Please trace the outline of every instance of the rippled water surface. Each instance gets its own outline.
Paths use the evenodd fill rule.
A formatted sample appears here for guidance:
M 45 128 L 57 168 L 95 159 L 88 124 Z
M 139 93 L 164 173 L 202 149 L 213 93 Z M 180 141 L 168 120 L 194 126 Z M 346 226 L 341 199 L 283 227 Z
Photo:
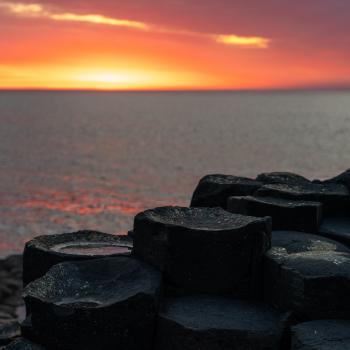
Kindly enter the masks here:
M 232 92 L 194 93 L 143 93 L 1 92 L 0 100 L 0 252 L 21 251 L 24 242 L 35 235 L 56 233 L 88 228 L 113 233 L 125 233 L 132 225 L 133 216 L 145 208 L 166 205 L 188 205 L 194 187 L 201 176 L 208 173 L 228 173 L 251 176 L 263 171 L 278 170 L 294 171 L 313 178 L 327 178 L 350 166 L 350 92 L 324 92 L 236 93 Z

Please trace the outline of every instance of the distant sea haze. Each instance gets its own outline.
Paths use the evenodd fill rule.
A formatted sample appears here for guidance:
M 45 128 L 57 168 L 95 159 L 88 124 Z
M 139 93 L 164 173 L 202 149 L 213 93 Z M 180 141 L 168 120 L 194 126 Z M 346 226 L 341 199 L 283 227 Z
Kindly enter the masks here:
M 201 176 L 210 173 L 223 173 L 255 177 L 259 172 L 277 170 L 294 171 L 311 178 L 328 178 L 350 167 L 350 91 L 295 91 L 291 92 L 133 92 L 0 92 L 0 255 L 10 252 L 20 252 L 25 241 L 36 235 L 65 232 L 88 228 L 113 233 L 126 233 L 132 226 L 133 216 L 144 209 L 164 205 L 188 205 L 194 188 Z

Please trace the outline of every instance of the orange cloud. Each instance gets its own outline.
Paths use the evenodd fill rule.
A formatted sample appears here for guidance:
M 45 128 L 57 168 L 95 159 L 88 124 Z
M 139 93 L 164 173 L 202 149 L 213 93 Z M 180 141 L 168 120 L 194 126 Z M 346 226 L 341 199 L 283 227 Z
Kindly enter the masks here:
M 108 17 L 98 14 L 80 14 L 65 12 L 56 12 L 38 3 L 29 4 L 9 2 L 0 2 L 0 7 L 6 10 L 10 13 L 16 15 L 28 17 L 39 17 L 59 21 L 82 22 L 102 25 L 106 25 L 120 27 L 124 27 L 141 30 L 150 31 L 157 33 L 162 33 L 182 35 L 197 37 L 207 38 L 221 44 L 239 47 L 248 47 L 252 48 L 265 49 L 269 47 L 270 39 L 258 36 L 240 36 L 233 34 L 219 34 L 201 33 L 183 30 L 179 30 L 160 27 L 139 21 Z
M 257 36 L 251 37 L 232 35 L 216 35 L 214 38 L 217 42 L 222 44 L 229 45 L 247 47 L 259 48 L 264 49 L 268 48 L 270 43 L 270 39 L 269 39 L 262 37 Z

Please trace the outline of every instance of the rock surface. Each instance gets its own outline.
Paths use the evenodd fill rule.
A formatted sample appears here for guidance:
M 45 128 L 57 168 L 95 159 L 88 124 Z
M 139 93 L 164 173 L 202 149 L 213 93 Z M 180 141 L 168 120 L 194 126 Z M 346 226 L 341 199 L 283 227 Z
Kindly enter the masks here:
M 319 230 L 319 234 L 326 237 L 336 240 L 350 247 L 350 217 L 326 217 L 323 221 Z
M 198 208 L 162 207 L 143 212 L 137 215 L 134 222 L 134 255 L 163 271 L 168 293 L 180 294 L 207 294 L 230 295 L 246 298 L 260 295 L 262 274 L 261 266 L 263 254 L 270 246 L 270 218 L 256 218 L 232 214 L 220 208 Z
M 272 219 L 272 224 L 273 230 L 296 230 L 308 232 L 317 232 L 322 218 L 322 204 L 318 202 L 302 201 L 287 199 L 264 197 L 258 197 L 246 196 L 244 197 L 230 197 L 228 200 L 227 210 L 234 213 L 259 217 L 263 217 L 270 216 Z
M 132 247 L 130 239 L 127 237 L 112 235 L 94 231 L 79 231 L 79 232 L 39 236 L 28 242 L 25 246 L 23 258 L 23 264 L 24 268 L 23 275 L 24 285 L 42 276 L 54 265 L 66 261 L 72 261 L 87 260 L 109 256 L 130 255 Z
M 18 339 L 12 342 L 8 345 L 1 350 L 46 350 L 42 346 L 35 344 L 27 340 L 22 338 L 18 338 Z
M 14 321 L 6 323 L 0 324 L 0 346 L 9 344 L 15 338 L 20 336 L 20 327 L 19 323 L 18 323 Z
M 262 183 L 248 178 L 232 176 L 233 175 L 223 175 L 217 174 L 215 175 L 208 175 L 202 178 L 194 192 L 191 202 L 191 207 L 220 207 L 225 209 L 227 204 L 227 199 L 231 196 L 241 196 L 250 195 L 260 187 Z
M 31 320 L 34 331 L 29 334 L 40 334 L 40 339 L 29 339 L 52 349 L 68 350 L 89 349 L 110 349 L 151 350 L 153 337 L 160 285 L 160 274 L 147 265 L 129 257 L 115 257 L 76 262 L 66 262 L 53 266 L 43 277 L 28 284 L 24 291 L 25 300 L 31 311 Z
M 275 307 L 281 310 L 289 310 L 302 320 L 308 320 L 326 318 L 345 318 L 350 316 L 350 254 L 331 251 L 312 251 L 290 254 L 283 248 L 272 248 L 266 255 L 264 267 L 265 269 L 265 279 L 264 292 L 265 300 Z
M 158 326 L 156 336 L 156 350 L 232 350 L 252 350 L 279 349 L 284 326 L 284 317 L 273 309 L 263 304 L 252 302 L 221 298 L 194 296 L 166 300 L 159 315 Z
M 350 320 L 318 320 L 316 321 L 305 322 L 297 325 L 292 328 L 292 350 L 343 350 L 350 349 Z
M 289 184 L 293 185 L 306 184 L 311 184 L 310 180 L 309 180 L 304 177 L 300 175 L 288 172 L 271 172 L 267 173 L 263 173 L 258 175 L 256 179 L 258 182 L 262 182 L 264 184 Z
M 325 215 L 334 215 L 338 216 L 343 215 L 348 215 L 350 212 L 350 198 L 349 191 L 343 184 L 332 183 L 320 184 L 312 183 L 310 184 L 271 184 L 265 185 L 258 189 L 254 194 L 256 196 L 273 197 L 303 201 L 308 201 L 321 202 L 323 205 L 323 211 Z
M 271 244 L 273 248 L 284 248 L 288 254 L 298 253 L 312 251 L 330 251 L 343 252 L 350 253 L 350 250 L 344 245 L 334 240 L 328 239 L 314 234 L 292 231 L 273 231 L 272 234 Z

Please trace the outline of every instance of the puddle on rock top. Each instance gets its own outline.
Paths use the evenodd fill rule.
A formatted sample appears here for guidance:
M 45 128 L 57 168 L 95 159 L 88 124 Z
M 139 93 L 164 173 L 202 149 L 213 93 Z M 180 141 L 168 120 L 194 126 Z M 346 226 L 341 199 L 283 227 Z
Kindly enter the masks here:
M 75 242 L 73 243 L 67 243 L 54 246 L 52 249 L 57 252 L 69 254 L 86 255 L 109 255 L 129 253 L 130 252 L 130 248 L 126 246 L 109 244 L 108 243 L 88 242 Z

